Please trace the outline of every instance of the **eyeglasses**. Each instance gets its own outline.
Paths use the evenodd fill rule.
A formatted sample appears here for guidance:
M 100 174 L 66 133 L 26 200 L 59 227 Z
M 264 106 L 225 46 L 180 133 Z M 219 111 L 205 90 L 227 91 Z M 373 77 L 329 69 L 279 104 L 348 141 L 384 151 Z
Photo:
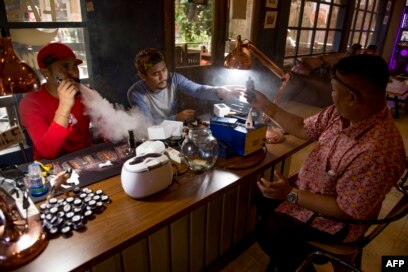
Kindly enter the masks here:
M 352 87 L 348 84 L 341 80 L 337 77 L 335 72 L 336 71 L 332 72 L 331 76 L 331 80 L 335 80 L 342 84 L 344 86 L 351 90 L 351 91 L 357 95 L 361 94 L 361 90 L 360 92 L 359 90 Z

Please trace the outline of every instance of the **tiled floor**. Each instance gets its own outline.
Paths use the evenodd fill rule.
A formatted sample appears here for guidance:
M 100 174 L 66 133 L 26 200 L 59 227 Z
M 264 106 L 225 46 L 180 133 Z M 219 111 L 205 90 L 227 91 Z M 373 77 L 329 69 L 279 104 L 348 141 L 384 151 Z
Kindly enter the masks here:
M 408 215 L 398 221 L 391 224 L 370 244 L 363 250 L 362 271 L 377 272 L 381 271 L 381 256 L 388 255 L 408 255 Z M 258 244 L 255 243 L 248 249 L 225 267 L 221 272 L 237 272 L 252 271 L 250 272 L 264 271 L 268 263 L 268 257 L 261 249 Z M 398 127 L 403 136 L 405 147 L 408 155 L 408 112 L 401 112 L 400 118 L 395 120 Z M 305 157 L 309 153 L 312 145 L 297 154 L 292 158 L 290 173 L 292 174 L 297 172 Z M 383 209 L 386 210 L 388 206 L 395 202 L 397 194 L 392 191 L 387 197 L 384 203 Z M 325 265 L 315 266 L 316 270 L 323 272 L 334 271 L 329 263 Z M 317 109 L 309 108 L 306 113 L 312 113 Z

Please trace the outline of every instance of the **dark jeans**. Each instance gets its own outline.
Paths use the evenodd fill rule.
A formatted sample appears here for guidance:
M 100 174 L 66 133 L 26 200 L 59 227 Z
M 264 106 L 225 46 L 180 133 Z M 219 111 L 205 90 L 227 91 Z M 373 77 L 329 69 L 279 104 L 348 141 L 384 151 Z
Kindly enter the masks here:
M 272 211 L 279 205 L 279 201 L 264 198 L 262 199 L 257 199 L 256 203 L 261 217 L 256 228 L 256 234 L 257 242 L 263 250 L 270 258 L 270 264 L 268 267 L 272 272 L 275 267 L 281 272 L 286 271 L 291 272 L 295 271 L 309 254 L 314 251 L 312 247 L 305 242 L 309 240 L 314 240 L 328 242 L 340 242 L 345 238 L 348 232 L 346 228 L 342 230 L 334 235 L 320 231 L 288 215 Z

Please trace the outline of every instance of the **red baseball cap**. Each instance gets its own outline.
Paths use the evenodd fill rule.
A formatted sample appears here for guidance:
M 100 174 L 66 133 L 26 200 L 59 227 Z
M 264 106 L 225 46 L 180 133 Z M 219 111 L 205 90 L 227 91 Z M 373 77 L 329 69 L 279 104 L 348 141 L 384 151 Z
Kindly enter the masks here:
M 49 65 L 57 61 L 72 57 L 74 57 L 76 60 L 78 65 L 82 63 L 82 60 L 76 59 L 76 55 L 75 54 L 71 48 L 64 44 L 57 42 L 53 42 L 55 43 L 49 43 L 45 45 L 45 46 L 41 48 L 37 55 L 37 61 L 39 68 L 45 68 Z

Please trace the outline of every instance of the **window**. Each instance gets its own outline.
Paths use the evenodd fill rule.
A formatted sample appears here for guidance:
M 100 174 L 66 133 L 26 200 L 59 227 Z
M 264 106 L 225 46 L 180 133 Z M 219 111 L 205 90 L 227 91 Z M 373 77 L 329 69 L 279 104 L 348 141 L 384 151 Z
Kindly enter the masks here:
M 348 41 L 349 46 L 355 43 L 359 43 L 365 48 L 370 44 L 375 44 L 376 38 L 376 34 L 377 24 L 376 24 L 379 20 L 379 6 L 380 0 L 355 0 L 355 5 L 352 24 L 351 26 L 352 30 L 350 33 L 349 42 Z
M 311 55 L 334 52 L 338 52 L 340 47 L 341 29 L 343 24 L 345 11 L 346 7 L 343 0 L 327 0 L 323 1 L 315 0 L 291 0 L 290 13 L 286 40 L 284 64 L 286 66 L 294 65 L 294 60 L 299 56 Z
M 203 1 L 193 0 L 175 0 L 175 53 L 175 67 L 179 67 L 199 65 L 203 66 L 212 64 L 212 52 L 213 9 L 212 0 Z
M 13 44 L 13 48 L 18 57 L 36 70 L 38 67 L 36 59 L 37 54 L 41 47 L 49 42 L 56 41 L 62 42 L 70 46 L 75 52 L 78 58 L 84 61 L 79 67 L 81 79 L 86 82 L 88 77 L 89 71 L 87 63 L 87 56 L 85 43 L 86 29 L 83 8 L 80 0 L 35 0 L 31 1 L 9 0 L 1 0 L 0 4 L 5 6 L 6 15 L 1 12 L 2 21 L 5 27 L 10 30 L 10 34 Z M 0 96 L 0 132 L 18 123 L 16 110 L 17 98 L 12 96 Z M 41 73 L 37 73 L 40 77 Z
M 384 0 L 358 0 L 354 1 L 338 0 L 291 0 L 290 14 L 286 41 L 284 65 L 287 66 L 293 65 L 295 60 L 299 56 L 303 56 L 335 52 L 346 51 L 346 48 L 341 48 L 340 40 L 344 39 L 348 41 L 348 47 L 355 43 L 360 43 L 364 48 L 371 44 L 375 44 L 377 39 L 376 35 L 379 25 L 376 23 L 380 21 L 380 7 Z M 353 11 L 352 20 L 349 30 L 343 29 L 346 21 L 346 12 L 349 8 Z M 350 6 L 353 2 L 355 6 Z
M 254 0 L 249 0 L 245 1 L 230 1 L 229 15 L 228 28 L 228 38 L 226 42 L 225 49 L 225 54 L 229 54 L 236 46 L 236 40 L 238 35 L 242 35 L 241 36 L 244 41 L 245 39 L 252 40 L 252 29 L 254 6 Z
M 23 60 L 32 67 L 38 69 L 36 58 L 37 53 L 43 45 L 49 42 L 62 42 L 68 45 L 74 50 L 76 54 L 83 62 L 79 67 L 81 80 L 88 78 L 87 54 L 85 48 L 85 27 L 80 0 L 43 0 L 25 1 L 13 0 L 7 1 L 3 0 L 5 3 L 8 24 L 14 49 L 19 58 Z

